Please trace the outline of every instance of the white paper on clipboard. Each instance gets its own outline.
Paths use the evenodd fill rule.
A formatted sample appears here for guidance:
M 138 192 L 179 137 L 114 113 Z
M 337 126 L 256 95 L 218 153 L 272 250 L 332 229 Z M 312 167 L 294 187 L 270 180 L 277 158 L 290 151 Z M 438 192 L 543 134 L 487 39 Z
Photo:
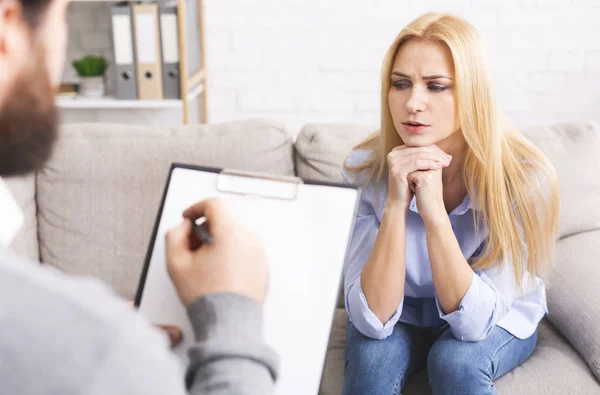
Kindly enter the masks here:
M 137 300 L 141 312 L 153 322 L 179 325 L 184 331 L 184 342 L 175 348 L 184 368 L 188 363 L 186 352 L 193 339 L 193 332 L 185 311 L 168 276 L 165 259 L 165 233 L 181 223 L 183 210 L 201 200 L 217 197 L 225 201 L 236 220 L 255 235 L 265 247 L 269 260 L 270 282 L 264 309 L 264 332 L 266 341 L 280 356 L 280 373 L 276 386 L 275 395 L 317 395 L 319 387 L 342 274 L 360 192 L 357 188 L 340 185 L 303 183 L 294 177 L 282 180 L 248 174 L 226 173 L 181 165 L 173 165 L 151 245 L 146 260 L 145 275 L 140 283 Z

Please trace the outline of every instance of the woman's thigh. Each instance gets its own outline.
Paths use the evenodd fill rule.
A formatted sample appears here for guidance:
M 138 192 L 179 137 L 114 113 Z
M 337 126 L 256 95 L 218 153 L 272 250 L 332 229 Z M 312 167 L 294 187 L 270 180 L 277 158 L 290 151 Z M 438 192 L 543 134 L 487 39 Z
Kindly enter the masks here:
M 372 395 L 385 394 L 399 394 L 407 377 L 418 367 L 424 365 L 428 349 L 431 345 L 433 339 L 428 330 L 401 323 L 395 325 L 393 333 L 385 339 L 381 340 L 372 339 L 365 336 L 356 329 L 353 324 L 349 322 L 347 332 L 346 358 L 343 391 L 343 395 L 358 394 L 368 394 Z
M 487 338 L 476 342 L 465 342 L 457 340 L 448 328 L 434 343 L 427 358 L 427 367 L 431 386 L 434 393 L 452 394 L 456 393 L 473 394 L 494 394 L 493 381 L 514 369 L 528 359 L 532 353 L 537 342 L 537 330 L 529 339 L 519 339 L 500 327 L 496 326 Z

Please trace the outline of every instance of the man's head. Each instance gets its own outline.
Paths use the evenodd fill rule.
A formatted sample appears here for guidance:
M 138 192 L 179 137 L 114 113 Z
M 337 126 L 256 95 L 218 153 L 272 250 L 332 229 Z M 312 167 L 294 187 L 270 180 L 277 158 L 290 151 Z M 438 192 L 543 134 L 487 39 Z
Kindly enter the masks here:
M 0 0 L 0 176 L 9 176 L 23 174 L 39 169 L 49 157 L 57 134 L 58 114 L 54 102 L 55 88 L 60 81 L 65 56 L 67 29 L 65 18 L 68 0 Z

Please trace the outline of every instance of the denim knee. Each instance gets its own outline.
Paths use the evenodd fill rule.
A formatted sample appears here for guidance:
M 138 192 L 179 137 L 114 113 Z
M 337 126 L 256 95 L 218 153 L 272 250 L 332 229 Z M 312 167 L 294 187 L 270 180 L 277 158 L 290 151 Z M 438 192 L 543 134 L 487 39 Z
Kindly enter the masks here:
M 346 359 L 343 394 L 376 394 L 381 393 L 396 394 L 400 393 L 403 376 L 407 366 L 409 357 L 407 350 L 395 336 L 382 340 L 371 339 L 363 335 L 349 323 L 347 338 Z
M 430 350 L 427 360 L 427 368 L 430 384 L 434 394 L 443 394 L 494 393 L 490 392 L 493 385 L 491 377 L 491 361 L 475 347 L 473 343 L 461 342 L 457 340 L 455 341 L 435 343 Z

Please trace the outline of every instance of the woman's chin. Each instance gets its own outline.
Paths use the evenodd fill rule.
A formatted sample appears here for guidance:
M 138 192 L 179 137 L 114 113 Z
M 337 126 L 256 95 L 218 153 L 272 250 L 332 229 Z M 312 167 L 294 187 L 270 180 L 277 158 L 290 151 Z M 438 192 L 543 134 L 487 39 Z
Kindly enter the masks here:
M 432 140 L 430 136 L 421 134 L 419 135 L 402 133 L 402 134 L 398 133 L 400 138 L 406 146 L 411 147 L 425 147 L 436 143 Z

